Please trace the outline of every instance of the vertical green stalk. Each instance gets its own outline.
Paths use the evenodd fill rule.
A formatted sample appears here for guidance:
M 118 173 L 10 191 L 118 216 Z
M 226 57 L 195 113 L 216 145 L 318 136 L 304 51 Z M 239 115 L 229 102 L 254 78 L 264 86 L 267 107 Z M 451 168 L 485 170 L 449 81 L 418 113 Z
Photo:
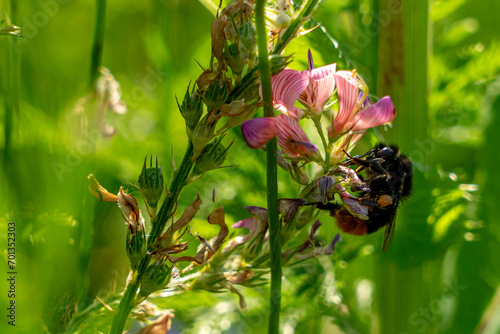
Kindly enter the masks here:
M 193 146 L 190 141 L 187 149 L 180 167 L 176 172 L 173 180 L 169 189 L 170 195 L 166 198 L 159 211 L 155 219 L 152 223 L 152 228 L 148 242 L 148 250 L 153 245 L 161 234 L 171 214 L 172 210 L 183 187 L 186 185 L 187 179 L 194 163 L 192 160 L 193 152 Z
M 422 151 L 422 145 L 428 145 L 427 133 L 428 123 L 428 83 L 428 45 L 429 1 L 380 0 L 380 15 L 384 12 L 394 13 L 388 22 L 380 28 L 379 45 L 378 96 L 390 95 L 398 113 L 392 130 L 385 135 L 388 142 L 398 143 L 401 148 L 414 162 L 413 184 L 414 188 L 411 201 L 398 209 L 395 237 L 389 252 L 380 255 L 374 264 L 375 280 L 379 296 L 385 296 L 377 300 L 380 333 L 398 333 L 409 330 L 413 314 L 423 306 L 431 303 L 429 291 L 435 291 L 436 284 L 440 279 L 434 263 L 430 264 L 423 263 L 422 253 L 415 252 L 414 249 L 425 249 L 429 252 L 429 246 L 427 237 L 430 225 L 421 223 L 427 220 L 433 200 L 426 190 L 433 187 L 429 184 L 429 179 L 416 165 L 427 165 L 430 151 Z M 437 323 L 429 322 L 425 332 L 435 332 Z
M 96 11 L 95 28 L 94 37 L 91 56 L 91 61 L 90 78 L 89 87 L 93 86 L 98 76 L 98 70 L 101 65 L 105 31 L 106 0 L 96 0 Z
M 141 262 L 138 269 L 139 273 L 134 271 L 132 278 L 128 283 L 126 287 L 118 308 L 118 313 L 113 320 L 112 326 L 109 334 L 121 334 L 123 331 L 127 320 L 130 313 L 134 306 L 134 300 L 140 285 L 140 280 L 149 262 L 150 256 L 146 255 Z
M 170 195 L 165 199 L 153 224 L 152 229 L 148 238 L 148 250 L 161 234 L 165 226 L 168 219 L 172 213 L 180 192 L 187 183 L 187 179 L 194 164 L 192 160 L 193 150 L 193 144 L 190 142 L 184 156 L 183 161 L 175 173 L 169 188 Z M 128 283 L 119 305 L 118 312 L 113 321 L 110 334 L 121 334 L 124 328 L 130 312 L 135 305 L 134 300 L 140 285 L 142 276 L 146 270 L 151 259 L 151 255 L 148 253 L 143 258 L 136 272 L 133 272 L 132 278 Z
M 281 276 L 282 278 L 281 257 L 280 232 L 281 228 L 278 215 L 277 163 L 277 145 L 276 136 L 266 144 L 267 160 L 267 203 L 270 238 L 271 270 L 270 305 L 269 324 L 268 333 L 279 333 L 280 306 L 281 302 Z M 264 18 L 264 12 L 265 0 L 257 0 L 255 10 L 255 14 L 257 33 L 257 37 L 259 56 L 259 65 L 261 76 L 262 92 L 264 104 L 264 113 L 266 117 L 273 117 L 274 113 L 272 101 L 271 80 L 271 73 L 268 59 L 267 44 L 267 35 Z

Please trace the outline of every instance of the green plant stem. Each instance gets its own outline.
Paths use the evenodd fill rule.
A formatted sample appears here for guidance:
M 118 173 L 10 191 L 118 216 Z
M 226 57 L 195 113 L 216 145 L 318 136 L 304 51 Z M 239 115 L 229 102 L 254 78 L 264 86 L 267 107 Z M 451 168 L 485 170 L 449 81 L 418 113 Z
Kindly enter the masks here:
M 280 232 L 281 228 L 278 215 L 278 198 L 277 175 L 277 142 L 275 137 L 266 143 L 267 161 L 267 201 L 268 217 L 270 240 L 271 283 L 270 292 L 270 309 L 268 333 L 278 334 L 279 330 L 280 309 L 281 301 L 281 280 L 282 276 L 281 257 Z M 264 105 L 264 115 L 267 117 L 273 117 L 274 113 L 272 101 L 271 80 L 271 73 L 268 59 L 267 44 L 267 33 L 265 28 L 264 13 L 265 0 L 259 0 L 256 2 L 255 13 L 259 58 L 259 62 L 262 90 Z
M 289 42 L 296 37 L 299 30 L 307 19 L 312 15 L 314 9 L 320 0 L 310 0 L 305 2 L 302 6 L 300 11 L 296 17 L 292 19 L 290 23 L 280 38 L 280 39 L 275 45 L 271 53 L 272 54 L 277 55 L 281 54 L 281 53 Z
M 324 147 L 325 153 L 325 173 L 328 172 L 330 165 L 330 155 L 328 151 L 328 141 L 327 143 L 321 124 L 320 119 L 321 115 L 317 117 L 313 117 L 312 119 L 314 123 L 314 124 L 317 129 L 322 141 Z
M 98 76 L 99 70 L 100 65 L 101 67 L 105 32 L 106 0 L 96 0 L 96 11 L 95 28 L 94 37 L 91 54 L 91 58 L 90 79 L 89 86 L 92 88 Z
M 110 332 L 112 334 L 121 334 L 125 326 L 129 314 L 133 308 L 135 306 L 133 302 L 137 293 L 140 283 L 140 281 L 150 259 L 150 255 L 146 255 L 142 260 L 137 272 L 133 273 L 133 277 L 128 283 L 126 287 L 118 308 L 118 313 L 113 320 L 112 326 Z
M 285 30 L 280 39 L 275 45 L 271 53 L 273 55 L 280 55 L 289 42 L 294 39 L 305 21 L 309 18 L 317 4 L 319 3 L 319 0 L 308 0 L 302 7 L 300 11 Z M 228 104 L 239 98 L 246 88 L 257 82 L 259 76 L 258 67 L 254 67 L 246 73 L 244 77 L 232 89 L 226 102 Z
M 175 173 L 169 188 L 170 195 L 164 201 L 160 209 L 158 214 L 152 224 L 152 229 L 148 239 L 148 250 L 150 250 L 162 232 L 171 214 L 181 190 L 187 184 L 187 180 L 194 163 L 192 160 L 193 150 L 193 144 L 190 142 L 184 156 L 183 161 Z M 124 293 L 119 305 L 118 312 L 114 319 L 110 333 L 115 334 L 121 334 L 125 326 L 129 314 L 135 305 L 134 300 L 140 285 L 141 279 L 146 270 L 151 259 L 149 252 L 142 260 L 137 271 L 127 285 Z
M 163 203 L 155 219 L 152 223 L 152 229 L 148 241 L 148 250 L 153 246 L 157 239 L 161 234 L 172 212 L 172 210 L 183 187 L 186 185 L 189 174 L 194 164 L 192 160 L 193 152 L 193 146 L 191 142 L 189 142 L 186 152 L 180 166 L 177 171 L 175 171 L 173 180 L 169 188 L 170 193 Z

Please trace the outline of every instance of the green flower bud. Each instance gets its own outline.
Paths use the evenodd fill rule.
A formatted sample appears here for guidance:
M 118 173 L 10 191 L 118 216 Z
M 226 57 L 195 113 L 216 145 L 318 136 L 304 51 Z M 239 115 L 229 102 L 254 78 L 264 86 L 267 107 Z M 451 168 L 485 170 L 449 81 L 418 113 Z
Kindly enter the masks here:
M 290 174 L 293 179 L 298 183 L 302 185 L 306 185 L 308 184 L 310 179 L 308 175 L 300 168 L 299 169 L 298 162 L 296 161 L 289 161 L 284 158 L 280 150 L 278 150 L 277 161 L 278 166 L 279 166 Z
M 190 95 L 188 86 L 182 105 L 177 101 L 178 106 L 182 116 L 185 120 L 188 131 L 188 136 L 190 131 L 193 131 L 200 119 L 203 113 L 203 105 L 201 96 L 196 91 Z
M 218 111 L 212 111 L 203 118 L 196 127 L 191 138 L 193 146 L 193 156 L 192 161 L 196 160 L 200 155 L 204 149 L 206 144 L 212 140 L 215 136 L 215 129 L 218 121 L 223 115 Z
M 225 77 L 221 77 L 211 82 L 206 91 L 203 98 L 209 112 L 211 111 L 218 110 L 221 106 L 226 100 L 229 94 L 230 88 L 230 83 Z
M 126 251 L 130 261 L 132 270 L 137 270 L 140 263 L 142 259 L 147 253 L 146 248 L 146 238 L 144 228 L 134 232 L 129 228 L 127 233 L 126 242 Z
M 200 156 L 196 160 L 195 165 L 193 169 L 193 176 L 200 175 L 210 170 L 216 169 L 221 167 L 225 160 L 229 149 L 232 143 L 226 148 L 221 143 L 223 136 L 220 137 L 208 143 L 204 148 Z
M 291 60 L 292 56 L 272 55 L 269 58 L 271 70 L 271 74 L 273 75 L 277 75 L 278 74 L 288 66 L 291 62 Z
M 225 48 L 225 56 L 229 66 L 236 77 L 237 81 L 244 69 L 249 63 L 250 59 L 253 62 L 256 57 L 257 53 L 256 33 L 252 21 L 250 21 L 243 24 L 239 27 L 233 26 L 239 32 L 234 42 Z
M 145 199 L 147 203 L 151 208 L 156 209 L 158 203 L 161 197 L 164 190 L 164 181 L 160 167 L 158 167 L 158 160 L 156 157 L 156 165 L 154 168 L 152 165 L 152 156 L 150 162 L 150 166 L 148 169 L 146 164 L 147 158 L 145 159 L 143 168 L 138 180 L 140 190 Z
M 255 58 L 257 54 L 257 45 L 256 32 L 255 27 L 252 21 L 251 20 L 246 23 L 240 27 L 241 44 L 245 47 L 245 49 L 249 51 L 248 58 L 251 59 L 251 60 Z
M 169 281 L 171 277 L 171 273 L 173 266 L 169 267 L 164 261 L 152 264 L 146 270 L 146 271 L 142 277 L 140 290 L 139 294 L 144 297 L 146 297 L 152 293 L 165 288 Z
M 235 42 L 226 47 L 226 51 L 225 55 L 228 62 L 228 64 L 235 76 L 240 77 L 246 64 L 248 63 L 247 50 L 238 43 L 240 42 Z

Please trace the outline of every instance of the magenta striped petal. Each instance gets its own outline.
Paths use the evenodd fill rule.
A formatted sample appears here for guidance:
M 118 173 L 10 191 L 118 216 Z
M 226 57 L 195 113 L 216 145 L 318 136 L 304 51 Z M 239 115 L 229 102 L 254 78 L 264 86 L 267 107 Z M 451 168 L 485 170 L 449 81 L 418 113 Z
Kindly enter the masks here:
M 297 71 L 289 69 L 286 69 L 277 75 L 272 77 L 271 80 L 272 87 L 274 108 L 278 109 L 284 113 L 297 119 L 297 120 L 301 118 L 303 114 L 302 110 L 294 106 L 297 99 L 308 85 L 309 81 L 308 77 Z
M 334 122 L 334 128 L 336 133 L 344 133 L 347 129 L 346 125 L 353 115 L 355 111 L 354 110 L 358 100 L 359 89 L 358 86 L 358 81 L 354 73 L 350 71 L 338 71 L 335 75 L 335 79 L 337 87 L 337 92 L 339 99 L 339 110 Z
M 292 157 L 298 157 L 306 155 L 313 155 L 317 150 L 317 146 L 311 143 L 303 130 L 299 125 L 297 120 L 291 117 L 282 114 L 274 117 L 278 138 L 278 143 L 282 149 L 283 152 Z
M 336 64 L 332 64 L 318 68 L 315 68 L 309 71 L 303 71 L 301 72 L 309 77 L 310 81 L 308 86 L 299 97 L 299 101 L 311 110 L 317 115 L 321 114 L 324 106 L 335 90 L 335 78 Z
M 250 148 L 256 149 L 260 148 L 266 144 L 266 142 L 277 135 L 274 118 L 270 117 L 264 117 L 260 118 L 256 118 L 245 121 L 241 126 L 241 129 L 244 139 Z
M 355 115 L 352 121 L 353 126 L 352 130 L 362 130 L 374 127 L 392 122 L 396 115 L 395 109 L 393 104 L 389 96 L 385 96 L 376 103 L 368 107 L 362 111 Z

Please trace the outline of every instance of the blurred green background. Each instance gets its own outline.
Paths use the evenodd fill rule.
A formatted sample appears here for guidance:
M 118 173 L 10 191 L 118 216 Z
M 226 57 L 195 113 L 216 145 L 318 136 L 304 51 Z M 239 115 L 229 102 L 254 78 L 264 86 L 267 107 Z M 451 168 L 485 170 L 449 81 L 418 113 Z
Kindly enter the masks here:
M 286 53 L 295 53 L 294 69 L 305 69 L 307 47 L 312 49 L 317 67 L 336 61 L 341 69 L 357 69 L 376 96 L 391 95 L 399 113 L 389 132 L 377 130 L 387 141 L 397 143 L 413 160 L 416 168 L 413 198 L 399 210 L 396 234 L 390 252 L 381 253 L 381 232 L 362 238 L 345 236 L 333 256 L 285 270 L 282 323 L 284 333 L 500 333 L 500 226 L 497 212 L 500 184 L 498 175 L 500 132 L 500 69 L 499 2 L 462 0 L 407 2 L 404 11 L 392 0 L 322 1 L 313 18 L 323 26 L 292 43 Z M 117 207 L 109 203 L 99 203 L 87 193 L 87 175 L 93 173 L 102 185 L 115 194 L 124 180 L 136 182 L 146 155 L 158 155 L 167 183 L 172 175 L 171 159 L 179 163 L 187 144 L 183 120 L 178 111 L 175 96 L 181 97 L 210 61 L 210 28 L 214 15 L 207 0 L 108 1 L 102 65 L 109 69 L 121 86 L 128 111 L 125 115 L 105 114 L 105 121 L 117 130 L 113 137 L 87 132 L 75 107 L 80 99 L 89 96 L 90 63 L 94 29 L 95 1 L 46 0 L 25 2 L 1 0 L 0 21 L 22 27 L 24 38 L 0 35 L 0 143 L 2 159 L 0 244 L 2 252 L 0 298 L 2 312 L 1 333 L 64 332 L 64 321 L 76 302 L 81 307 L 122 290 L 129 267 L 124 248 L 126 229 Z M 267 326 L 267 289 L 243 289 L 248 308 L 241 312 L 236 295 L 195 292 L 153 300 L 158 306 L 177 310 L 172 333 L 264 333 Z M 243 205 L 265 205 L 264 152 L 248 149 L 236 130 L 225 139 L 236 140 L 226 164 L 239 166 L 212 172 L 186 188 L 178 204 L 181 208 L 191 203 L 197 193 L 209 203 L 216 188 L 216 204 L 205 204 L 198 217 L 205 217 L 214 206 L 224 205 L 228 225 L 248 216 Z M 17 316 L 15 329 L 7 325 L 7 222 L 16 222 Z M 282 197 L 293 196 L 298 190 L 283 173 L 279 184 Z M 337 231 L 331 217 L 324 215 L 322 237 L 329 240 Z M 110 314 L 102 311 L 87 332 L 109 325 Z M 372 132 L 358 145 L 360 153 L 367 150 L 377 139 Z M 196 228 L 213 236 L 217 232 L 206 228 L 201 219 Z M 336 47 L 325 31 L 338 43 Z

